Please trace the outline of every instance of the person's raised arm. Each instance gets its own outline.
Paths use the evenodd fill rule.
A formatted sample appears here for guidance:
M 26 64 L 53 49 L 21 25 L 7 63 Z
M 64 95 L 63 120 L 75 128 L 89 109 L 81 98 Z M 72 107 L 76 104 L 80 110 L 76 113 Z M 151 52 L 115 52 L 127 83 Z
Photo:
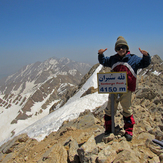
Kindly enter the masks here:
M 148 66 L 149 66 L 149 65 L 151 62 L 151 58 L 148 52 L 144 50 L 140 50 L 142 49 L 140 47 L 139 50 L 143 55 L 143 56 L 139 64 L 139 68 L 144 68 Z
M 110 67 L 110 61 L 109 63 L 110 57 L 105 57 L 103 53 L 108 49 L 106 48 L 107 49 L 102 49 L 98 50 L 98 57 L 99 63 L 103 65 L 103 66 Z
M 102 49 L 98 50 L 98 54 L 100 55 L 104 53 L 107 49 L 106 47 L 106 49 Z
M 143 50 L 142 51 L 140 47 L 139 50 L 143 55 L 148 56 L 149 55 L 147 51 Z

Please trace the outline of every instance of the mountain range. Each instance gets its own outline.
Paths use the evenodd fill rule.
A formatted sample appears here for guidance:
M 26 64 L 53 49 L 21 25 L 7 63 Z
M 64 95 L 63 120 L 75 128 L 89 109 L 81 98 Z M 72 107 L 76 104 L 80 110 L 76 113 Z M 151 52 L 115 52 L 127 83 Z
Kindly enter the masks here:
M 37 62 L 26 66 L 16 73 L 0 81 L 0 118 L 2 122 L 0 126 L 0 141 L 8 137 L 12 136 L 33 123 L 46 115 L 62 106 L 66 102 L 80 82 L 82 78 L 90 69 L 91 65 L 85 63 L 81 63 L 73 61 L 67 58 L 63 58 L 59 59 L 55 58 L 51 58 L 43 62 Z

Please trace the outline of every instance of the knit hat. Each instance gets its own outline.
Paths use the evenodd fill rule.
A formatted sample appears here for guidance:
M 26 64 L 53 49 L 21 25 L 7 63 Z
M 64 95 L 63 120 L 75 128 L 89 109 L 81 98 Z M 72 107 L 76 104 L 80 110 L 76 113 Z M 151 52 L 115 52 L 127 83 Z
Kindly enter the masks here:
M 125 39 L 123 38 L 125 37 L 119 36 L 117 39 L 116 43 L 115 44 L 115 52 L 118 45 L 126 45 L 127 46 L 127 50 L 129 50 L 129 47 Z

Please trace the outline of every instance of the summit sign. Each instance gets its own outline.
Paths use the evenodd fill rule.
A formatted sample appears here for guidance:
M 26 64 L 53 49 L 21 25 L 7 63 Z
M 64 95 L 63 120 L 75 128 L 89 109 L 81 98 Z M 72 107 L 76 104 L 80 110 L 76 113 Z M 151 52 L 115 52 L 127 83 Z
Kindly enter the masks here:
M 126 93 L 127 91 L 127 73 L 125 72 L 109 72 L 107 73 L 99 73 L 97 74 L 98 86 L 98 93 Z

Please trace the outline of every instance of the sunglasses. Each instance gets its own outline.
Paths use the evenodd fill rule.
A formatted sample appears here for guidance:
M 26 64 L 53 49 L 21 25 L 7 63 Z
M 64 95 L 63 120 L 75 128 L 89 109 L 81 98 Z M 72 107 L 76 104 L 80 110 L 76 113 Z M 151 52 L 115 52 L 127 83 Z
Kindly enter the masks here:
M 121 46 L 120 46 L 115 49 L 118 51 L 121 49 L 124 49 L 122 50 L 127 49 L 127 46 L 125 45 Z

